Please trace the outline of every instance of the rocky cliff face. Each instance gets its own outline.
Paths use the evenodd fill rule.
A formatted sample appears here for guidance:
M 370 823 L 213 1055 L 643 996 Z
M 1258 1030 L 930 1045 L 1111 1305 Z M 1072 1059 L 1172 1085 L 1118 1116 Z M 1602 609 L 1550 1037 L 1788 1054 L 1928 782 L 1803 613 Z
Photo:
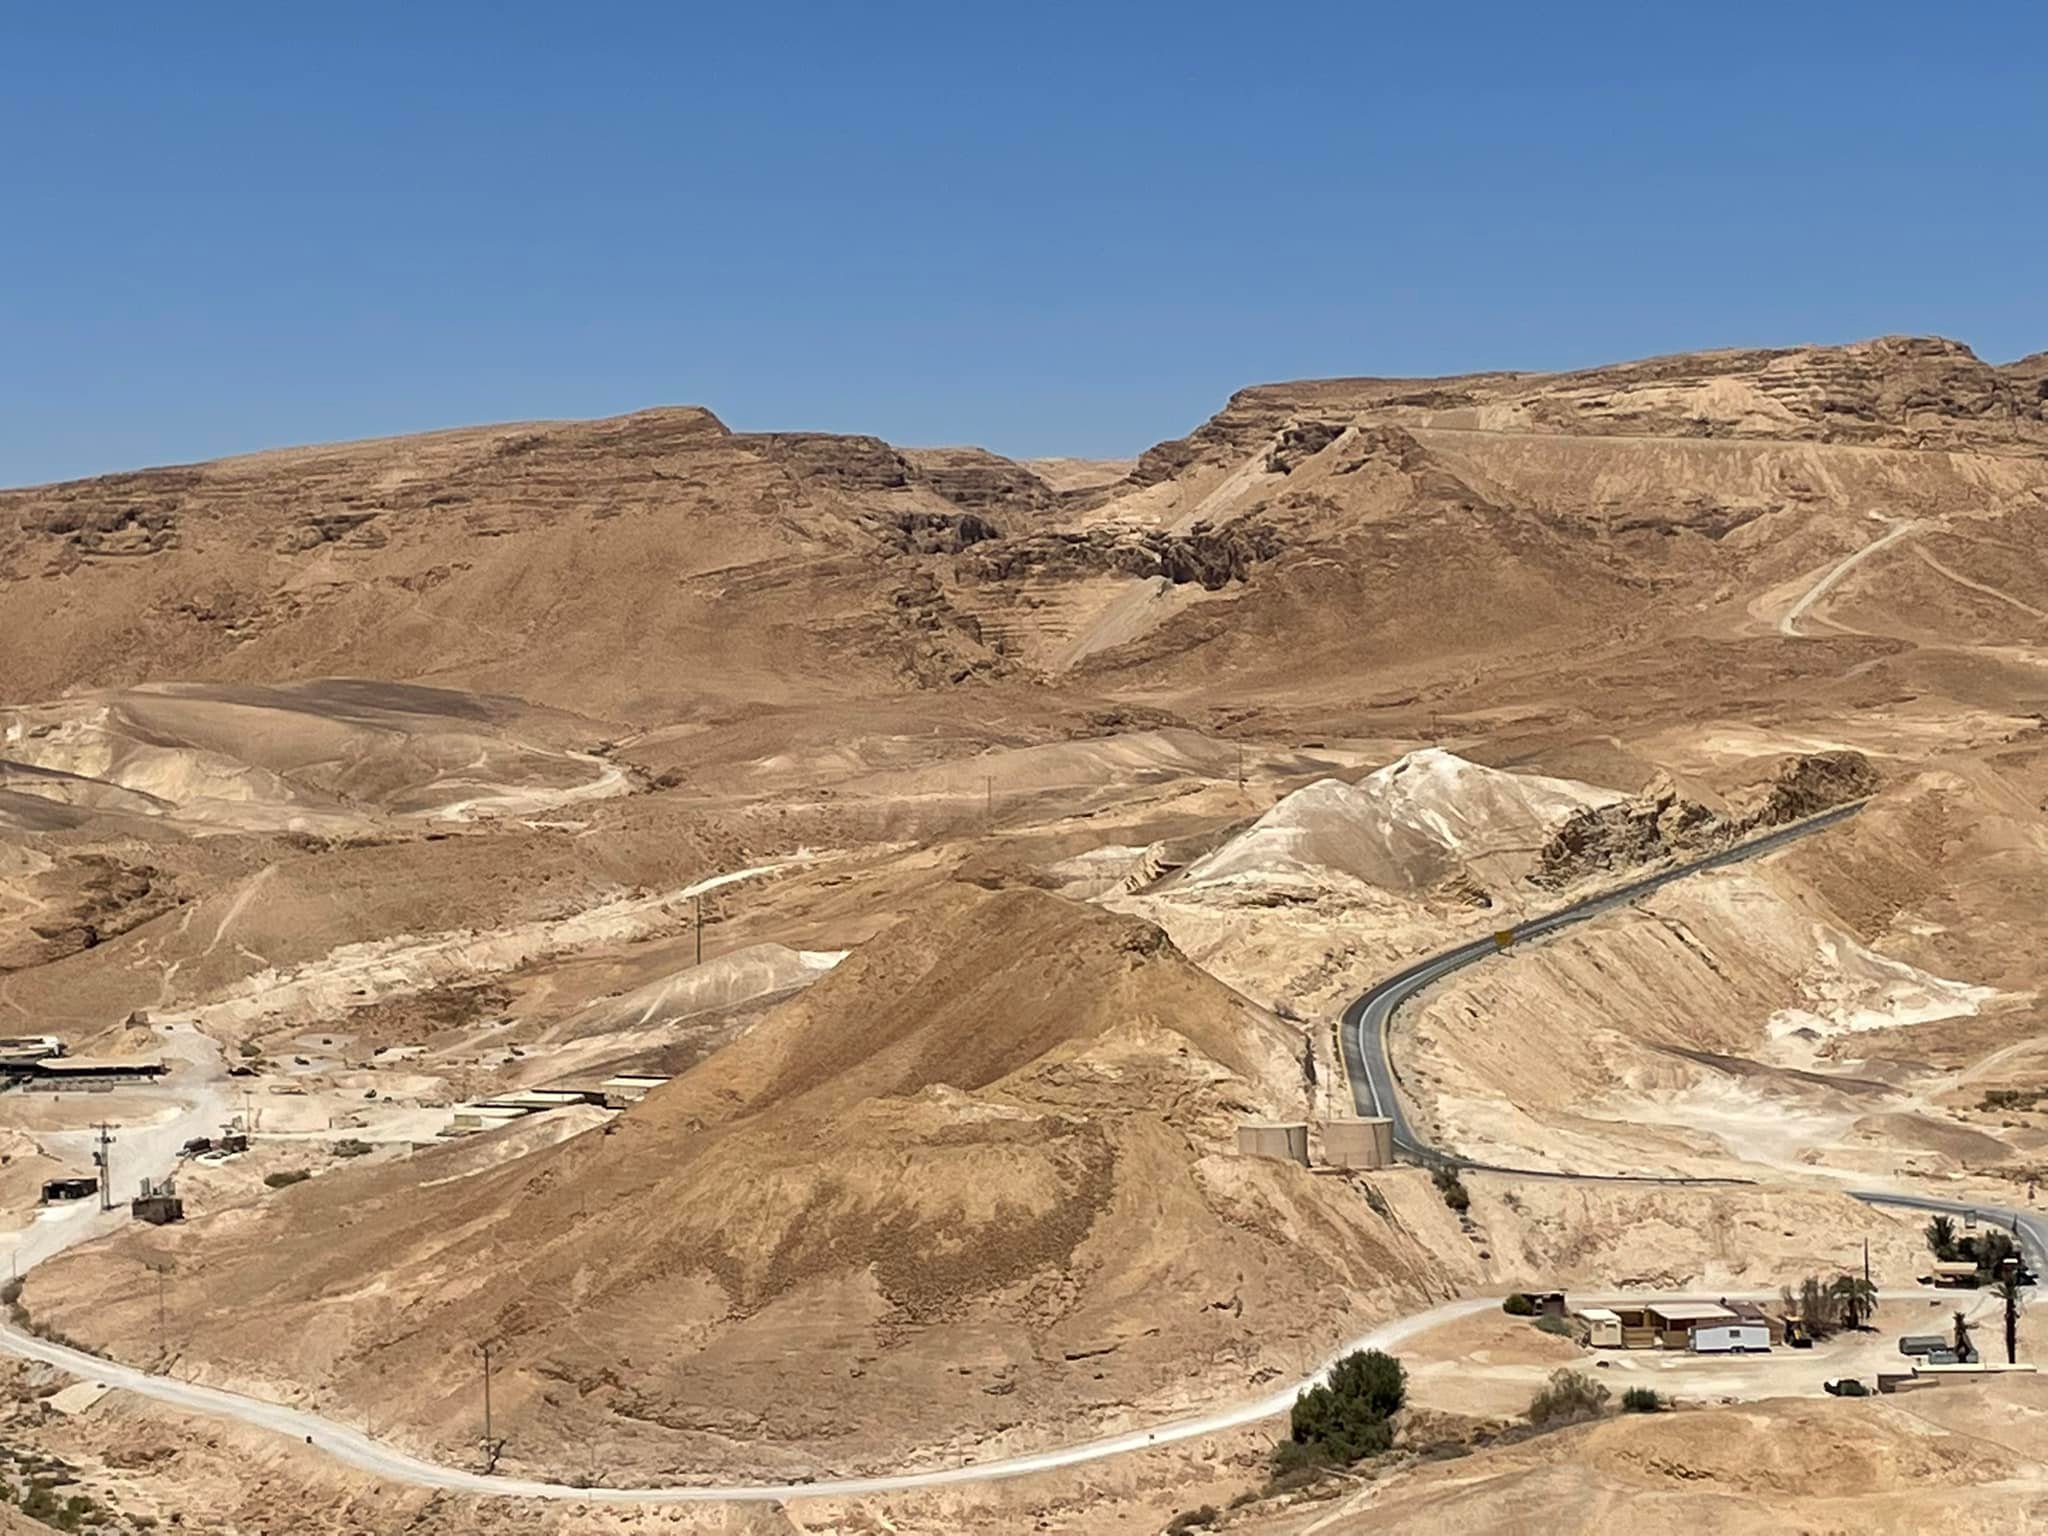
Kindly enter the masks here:
M 1531 883 L 1554 890 L 1593 874 L 1617 872 L 1675 857 L 1695 857 L 1758 833 L 1873 794 L 1881 782 L 1875 770 L 1861 752 L 1831 751 L 1788 758 L 1768 781 L 1723 814 L 1683 797 L 1668 777 L 1661 774 L 1638 795 L 1617 803 L 1577 811 L 1561 825 L 1541 850 Z
M 2002 368 L 1985 365 L 1967 346 L 1941 338 L 1889 337 L 1846 346 L 1693 353 L 1560 374 L 1481 374 L 1430 380 L 1332 379 L 1260 385 L 1238 391 L 1218 414 L 1186 437 L 1160 443 L 1142 455 L 1130 483 L 1140 486 L 1171 479 L 1196 466 L 1238 460 L 1280 436 L 1273 469 L 1313 452 L 1345 422 L 1359 418 L 1428 427 L 1534 431 L 1571 435 L 1773 438 L 1908 448 L 1951 445 L 2048 455 L 2048 366 L 2039 355 Z

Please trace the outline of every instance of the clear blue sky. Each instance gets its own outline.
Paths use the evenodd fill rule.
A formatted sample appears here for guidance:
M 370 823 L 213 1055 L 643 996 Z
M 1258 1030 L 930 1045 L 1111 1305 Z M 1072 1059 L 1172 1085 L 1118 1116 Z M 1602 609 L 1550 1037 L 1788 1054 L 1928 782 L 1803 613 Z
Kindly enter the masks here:
M 1012 453 L 1126 454 L 1191 427 L 1239 385 L 1277 377 L 1576 365 L 1677 349 L 1939 331 L 1998 361 L 2048 346 L 2048 11 L 2041 4 L 1262 6 L 1244 5 L 471 5 L 20 4 L 0 11 L 0 483 L 14 484 L 295 442 L 700 401 L 735 426 L 871 431 L 908 444 L 979 442 Z

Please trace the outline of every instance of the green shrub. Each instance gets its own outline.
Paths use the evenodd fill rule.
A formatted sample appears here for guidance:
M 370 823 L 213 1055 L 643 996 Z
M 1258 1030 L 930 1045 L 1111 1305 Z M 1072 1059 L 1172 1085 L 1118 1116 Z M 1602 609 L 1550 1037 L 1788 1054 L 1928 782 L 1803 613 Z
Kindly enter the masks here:
M 304 1181 L 311 1176 L 307 1170 L 286 1170 L 271 1173 L 265 1176 L 264 1182 L 267 1187 L 273 1189 L 281 1189 Z
M 1388 1418 L 1405 1402 L 1405 1371 L 1399 1361 L 1379 1351 L 1355 1351 L 1333 1366 L 1328 1381 L 1298 1395 L 1290 1419 L 1291 1438 L 1276 1451 L 1275 1468 L 1283 1471 L 1306 1465 L 1346 1464 L 1391 1448 L 1393 1430 Z
M 1669 1406 L 1668 1402 L 1653 1389 L 1639 1386 L 1629 1388 L 1622 1394 L 1621 1405 L 1623 1411 L 1631 1413 L 1653 1413 L 1663 1411 Z
M 1464 1214 L 1470 1207 L 1470 1195 L 1455 1169 L 1439 1167 L 1432 1172 L 1432 1180 L 1448 1207 L 1455 1213 Z
M 1509 1315 L 1520 1317 L 1530 1317 L 1535 1315 L 1537 1310 L 1535 1303 L 1525 1293 L 1515 1292 L 1508 1295 L 1502 1303 L 1502 1310 Z
M 1608 1388 L 1583 1372 L 1562 1368 L 1551 1376 L 1547 1385 L 1532 1399 L 1527 1415 L 1531 1423 L 1539 1427 L 1554 1428 L 1596 1417 L 1603 1413 L 1611 1395 Z
M 1535 1319 L 1534 1326 L 1537 1330 L 1555 1336 L 1576 1339 L 1578 1335 L 1574 1325 L 1566 1318 L 1551 1314 L 1547 1314 Z

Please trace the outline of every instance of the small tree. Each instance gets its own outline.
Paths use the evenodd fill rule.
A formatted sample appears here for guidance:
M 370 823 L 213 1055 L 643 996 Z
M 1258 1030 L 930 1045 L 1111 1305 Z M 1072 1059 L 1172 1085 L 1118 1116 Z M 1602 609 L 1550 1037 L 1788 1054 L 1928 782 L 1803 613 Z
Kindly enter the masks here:
M 1332 1368 L 1328 1381 L 1299 1394 L 1292 1410 L 1290 1442 L 1282 1446 L 1275 1462 L 1284 1468 L 1322 1461 L 1348 1463 L 1390 1448 L 1393 1430 L 1387 1419 L 1405 1402 L 1405 1371 L 1399 1361 L 1377 1350 L 1351 1352 Z
M 1863 1328 L 1868 1318 L 1875 1312 L 1878 1302 L 1876 1289 L 1873 1283 L 1861 1275 L 1845 1273 L 1835 1279 L 1829 1290 L 1837 1302 L 1839 1315 L 1845 1328 L 1852 1331 Z
M 1992 1291 L 2004 1305 L 2004 1342 L 2009 1365 L 2017 1362 L 2017 1324 L 2024 1293 L 2013 1267 L 2008 1267 L 1993 1284 Z
M 1561 1368 L 1551 1376 L 1547 1385 L 1532 1399 L 1527 1415 L 1531 1423 L 1546 1428 L 1559 1427 L 1600 1416 L 1611 1395 L 1607 1387 L 1585 1373 Z
M 1508 1295 L 1502 1303 L 1502 1310 L 1509 1315 L 1520 1317 L 1534 1316 L 1537 1309 L 1530 1297 L 1524 1293 L 1516 1292 Z
M 1470 1203 L 1469 1193 L 1455 1169 L 1447 1167 L 1433 1169 L 1432 1178 L 1446 1204 L 1454 1213 L 1463 1214 L 1469 1209 Z
M 1973 1240 L 1965 1240 L 1964 1257 L 1974 1261 L 1981 1276 L 1988 1278 L 1997 1276 L 2003 1268 L 2007 1259 L 2019 1257 L 2018 1248 L 2013 1238 L 2003 1230 L 1991 1228 L 1982 1232 Z
M 1653 1413 L 1663 1411 L 1669 1406 L 1668 1402 L 1654 1390 L 1646 1387 L 1637 1386 L 1628 1388 L 1622 1395 L 1621 1404 L 1623 1411 L 1631 1413 Z

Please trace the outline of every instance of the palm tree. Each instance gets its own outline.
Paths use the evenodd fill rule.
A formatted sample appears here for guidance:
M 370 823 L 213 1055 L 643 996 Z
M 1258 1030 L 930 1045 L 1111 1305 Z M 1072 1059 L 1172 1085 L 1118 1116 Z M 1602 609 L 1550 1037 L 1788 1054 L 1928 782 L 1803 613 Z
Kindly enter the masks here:
M 1877 1289 L 1871 1281 L 1859 1275 L 1845 1273 L 1837 1277 L 1830 1288 L 1830 1294 L 1838 1300 L 1843 1313 L 1845 1325 L 1852 1330 L 1861 1328 L 1865 1320 L 1875 1311 L 1877 1304 Z
M 2018 1316 L 2024 1293 L 2013 1267 L 2008 1267 L 1992 1285 L 1992 1291 L 2004 1305 L 2004 1339 L 2009 1364 L 2016 1363 Z
M 1937 1260 L 1951 1260 L 1954 1256 L 1956 1243 L 1955 1226 L 1952 1218 L 1946 1215 L 1936 1215 L 1929 1222 L 1925 1230 L 1927 1242 Z

